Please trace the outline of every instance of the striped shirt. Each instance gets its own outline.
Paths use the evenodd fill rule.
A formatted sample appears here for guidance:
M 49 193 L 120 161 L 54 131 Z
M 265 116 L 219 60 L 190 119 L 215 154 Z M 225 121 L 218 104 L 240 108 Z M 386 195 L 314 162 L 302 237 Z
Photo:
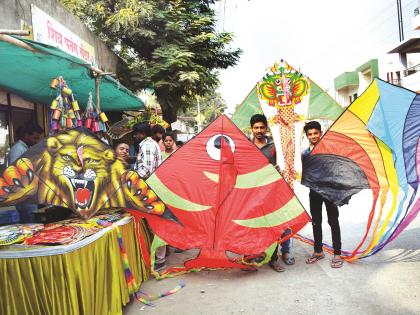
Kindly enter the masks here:
M 136 170 L 140 177 L 144 179 L 150 176 L 157 168 L 161 164 L 162 160 L 161 150 L 156 142 L 151 138 L 147 136 L 139 145 L 139 152 L 137 158 L 136 166 Z

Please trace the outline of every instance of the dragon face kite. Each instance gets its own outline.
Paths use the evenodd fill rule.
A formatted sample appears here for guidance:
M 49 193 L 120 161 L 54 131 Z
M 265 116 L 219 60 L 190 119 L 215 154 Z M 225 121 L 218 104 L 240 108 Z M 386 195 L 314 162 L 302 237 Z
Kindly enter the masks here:
M 301 135 L 303 127 L 302 120 L 319 119 L 333 121 L 342 113 L 343 108 L 314 82 L 292 67 L 284 60 L 280 60 L 267 70 L 262 78 L 250 92 L 246 98 L 238 108 L 232 118 L 233 122 L 242 130 L 250 130 L 249 122 L 252 114 L 263 113 L 267 118 L 276 149 L 277 164 L 283 169 L 284 178 L 293 189 L 293 183 L 301 169 L 300 159 Z
M 135 172 L 129 171 L 121 161 L 117 159 L 113 149 L 99 140 L 93 133 L 86 129 L 79 127 L 49 137 L 31 148 L 21 157 L 6 169 L 0 179 L 0 206 L 17 204 L 22 202 L 61 206 L 72 209 L 78 215 L 86 219 L 90 217 L 100 209 L 113 208 L 130 208 L 167 217 L 168 213 L 164 205 L 147 185 Z
M 364 93 L 352 103 L 330 128 L 305 161 L 302 182 L 328 199 L 338 205 L 346 204 L 352 195 L 365 188 L 371 189 L 373 194 L 373 203 L 368 219 L 366 232 L 360 243 L 353 252 L 348 254 L 348 260 L 367 257 L 377 252 L 396 237 L 416 216 L 420 210 L 420 202 L 417 195 L 420 176 L 420 95 L 406 89 L 389 84 L 376 78 Z M 389 209 L 385 204 L 389 194 L 392 199 Z M 377 210 L 376 203 L 380 199 L 380 205 Z M 403 198 L 397 197 L 400 191 Z
M 227 257 L 227 253 L 231 252 L 240 255 L 258 255 L 264 253 L 271 245 L 276 243 L 287 227 L 292 230 L 291 236 L 301 229 L 310 219 L 306 212 L 285 181 L 259 150 L 224 114 L 215 121 L 197 136 L 177 151 L 163 163 L 147 181 L 149 185 L 165 203 L 179 220 L 180 224 L 159 219 L 151 216 L 147 216 L 148 222 L 155 234 L 163 241 L 160 245 L 167 243 L 177 248 L 186 250 L 195 248 L 200 250 L 198 257 L 185 263 L 185 267 L 175 271 L 199 268 L 245 267 Z

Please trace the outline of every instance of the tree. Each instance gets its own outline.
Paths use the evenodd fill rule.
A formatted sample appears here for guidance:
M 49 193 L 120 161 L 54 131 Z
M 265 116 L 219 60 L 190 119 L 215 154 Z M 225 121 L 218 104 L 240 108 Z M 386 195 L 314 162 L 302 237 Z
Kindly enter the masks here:
M 212 91 L 207 93 L 202 97 L 199 98 L 200 106 L 200 113 L 204 116 L 203 127 L 208 125 L 212 122 L 218 117 L 223 114 L 227 107 L 225 101 L 218 92 Z M 182 111 L 183 115 L 190 117 L 197 117 L 198 113 L 197 109 L 197 99 L 196 102 L 192 104 L 187 108 Z M 195 121 L 190 121 L 186 124 L 193 127 L 197 126 Z
M 216 33 L 215 28 L 216 20 L 215 13 L 211 6 L 216 1 L 212 0 L 147 0 L 143 1 L 133 0 L 60 0 L 64 5 L 80 18 L 110 47 L 124 60 L 125 64 L 120 64 L 118 75 L 121 82 L 134 89 L 153 88 L 156 92 L 157 98 L 162 107 L 164 119 L 169 122 L 175 121 L 179 109 L 184 109 L 194 102 L 197 95 L 204 95 L 214 90 L 218 83 L 218 69 L 223 69 L 236 64 L 241 53 L 241 49 L 232 49 L 228 47 L 232 40 L 232 34 L 226 32 Z

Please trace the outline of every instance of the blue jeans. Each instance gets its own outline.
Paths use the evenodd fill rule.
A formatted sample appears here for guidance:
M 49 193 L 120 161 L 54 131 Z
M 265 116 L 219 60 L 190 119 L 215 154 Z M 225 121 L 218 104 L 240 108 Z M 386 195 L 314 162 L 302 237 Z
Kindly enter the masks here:
M 288 240 L 280 244 L 281 246 L 281 254 L 290 253 L 291 245 L 291 243 L 292 241 L 290 237 Z M 283 232 L 282 237 L 284 237 L 291 234 L 291 229 L 286 229 L 284 233 Z M 277 251 L 278 253 L 278 250 Z
M 35 222 L 35 218 L 33 212 L 37 210 L 37 204 L 19 204 L 15 206 L 17 207 L 16 208 L 19 213 L 20 220 L 18 221 L 21 223 L 33 223 Z
M 272 262 L 277 260 L 279 255 L 279 246 L 281 254 L 284 254 L 289 253 L 290 255 L 291 243 L 291 239 L 287 239 L 289 240 L 285 241 L 279 245 L 277 245 L 275 250 L 272 255 L 271 260 Z M 282 238 L 288 235 L 292 232 L 291 229 L 286 229 L 284 233 L 282 234 Z

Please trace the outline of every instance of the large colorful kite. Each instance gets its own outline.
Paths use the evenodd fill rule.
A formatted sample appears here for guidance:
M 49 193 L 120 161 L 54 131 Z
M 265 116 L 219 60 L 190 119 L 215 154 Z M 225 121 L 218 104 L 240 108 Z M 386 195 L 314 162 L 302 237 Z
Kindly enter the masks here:
M 246 263 L 241 259 L 228 258 L 228 253 L 235 253 L 237 257 L 263 255 L 269 259 L 277 243 L 285 230 L 289 227 L 293 232 L 285 240 L 300 230 L 310 219 L 290 187 L 254 144 L 223 114 L 198 135 L 168 158 L 146 181 L 178 219 L 179 223 L 163 220 L 155 216 L 146 216 L 150 227 L 156 235 L 152 245 L 151 261 L 153 266 L 154 249 L 167 244 L 183 250 L 200 249 L 198 257 L 188 261 L 182 267 L 168 269 L 166 273 L 205 268 L 244 268 Z
M 331 127 L 304 162 L 303 183 L 338 205 L 346 204 L 350 197 L 362 189 L 371 188 L 373 195 L 373 202 L 368 218 L 366 231 L 360 243 L 346 258 L 350 260 L 369 256 L 377 252 L 401 233 L 404 228 L 415 218 L 420 209 L 420 201 L 417 195 L 420 178 L 420 95 L 406 89 L 375 79 L 364 93 L 352 103 Z M 389 208 L 385 205 L 388 197 L 392 198 Z
M 78 215 L 86 219 L 94 215 L 98 210 L 110 208 L 130 208 L 176 220 L 165 206 L 148 186 L 135 172 L 128 170 L 124 164 L 117 158 L 113 149 L 101 141 L 90 131 L 82 127 L 78 127 L 49 137 L 32 147 L 22 156 L 5 170 L 0 178 L 0 206 L 19 204 L 23 202 L 30 203 L 61 206 L 71 209 Z
M 272 66 L 251 91 L 247 97 L 234 114 L 232 120 L 240 129 L 245 131 L 250 127 L 249 122 L 252 115 L 258 113 L 264 113 L 267 118 L 276 148 L 277 156 L 277 163 L 281 168 L 286 181 L 292 186 L 300 170 L 300 145 L 303 126 L 302 121 L 316 119 L 333 121 L 342 113 L 343 108 L 314 82 L 292 67 L 284 59 Z

